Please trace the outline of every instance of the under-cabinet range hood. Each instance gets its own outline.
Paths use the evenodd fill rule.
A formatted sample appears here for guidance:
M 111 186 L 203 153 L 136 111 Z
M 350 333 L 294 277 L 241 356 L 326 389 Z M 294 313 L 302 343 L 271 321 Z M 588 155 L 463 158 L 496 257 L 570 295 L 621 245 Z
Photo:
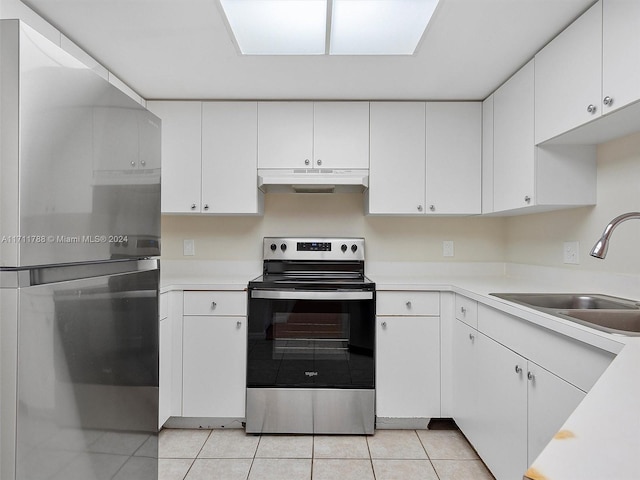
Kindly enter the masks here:
M 258 169 L 258 186 L 263 192 L 290 193 L 362 193 L 368 188 L 368 177 L 369 173 L 367 169 Z

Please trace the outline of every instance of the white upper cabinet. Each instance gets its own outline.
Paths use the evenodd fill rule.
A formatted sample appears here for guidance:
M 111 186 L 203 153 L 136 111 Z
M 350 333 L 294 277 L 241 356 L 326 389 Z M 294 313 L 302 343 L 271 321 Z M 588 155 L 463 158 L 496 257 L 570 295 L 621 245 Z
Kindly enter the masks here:
M 201 206 L 201 131 L 202 103 L 195 101 L 154 101 L 148 103 L 148 108 L 162 120 L 162 138 L 161 142 L 162 154 L 162 177 L 161 212 L 166 213 L 193 213 L 200 212 Z
M 346 169 L 369 169 L 369 102 L 314 102 L 314 168 Z
M 257 102 L 204 102 L 202 113 L 202 208 L 204 212 L 219 214 L 256 214 L 262 212 L 264 194 L 256 187 L 257 163 Z
M 370 185 L 368 195 L 368 214 L 442 214 L 446 215 L 465 214 L 477 214 L 481 212 L 482 107 L 480 102 L 371 102 L 371 118 Z
M 535 104 L 536 120 L 535 143 L 540 143 L 588 122 L 599 116 L 601 111 L 602 33 L 602 2 L 598 2 L 561 33 L 535 56 Z
M 603 66 L 602 83 L 603 114 L 616 110 L 640 99 L 640 2 L 636 0 L 604 0 L 603 5 Z
M 534 122 L 534 61 L 530 61 L 494 93 L 493 108 L 494 115 L 493 124 L 494 139 L 493 146 L 493 167 L 494 211 L 502 211 L 525 207 L 534 203 L 535 173 Z
M 426 213 L 441 214 L 481 214 L 482 134 L 482 104 L 478 102 L 426 102 Z
M 426 170 L 425 161 L 426 136 L 425 119 L 425 102 L 370 102 L 370 174 L 368 195 L 368 214 L 412 214 L 423 213 L 425 208 L 425 174 Z
M 258 102 L 258 168 L 313 168 L 313 102 Z
M 258 102 L 258 167 L 265 169 L 327 168 L 332 169 L 365 169 L 369 167 L 369 102 Z

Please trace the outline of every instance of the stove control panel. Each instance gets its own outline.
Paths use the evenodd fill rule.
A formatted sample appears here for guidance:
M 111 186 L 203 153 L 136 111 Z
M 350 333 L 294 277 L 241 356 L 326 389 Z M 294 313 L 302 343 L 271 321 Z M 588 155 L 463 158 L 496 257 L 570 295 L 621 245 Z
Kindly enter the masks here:
M 263 260 L 357 260 L 364 261 L 364 238 L 311 238 L 265 237 L 263 241 Z

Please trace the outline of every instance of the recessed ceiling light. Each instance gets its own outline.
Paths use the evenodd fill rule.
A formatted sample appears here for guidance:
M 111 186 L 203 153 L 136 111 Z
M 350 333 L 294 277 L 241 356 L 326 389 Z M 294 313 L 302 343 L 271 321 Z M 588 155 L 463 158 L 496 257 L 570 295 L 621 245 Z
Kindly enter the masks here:
M 333 5 L 330 48 L 330 54 L 349 55 L 410 55 L 414 53 L 439 0 L 333 0 Z
M 219 0 L 241 53 L 248 55 L 314 55 L 323 54 L 346 55 L 413 55 L 439 0 Z M 327 20 L 330 16 L 331 25 L 327 26 Z
M 327 0 L 220 0 L 240 50 L 243 54 L 252 55 L 304 55 L 325 54 Z

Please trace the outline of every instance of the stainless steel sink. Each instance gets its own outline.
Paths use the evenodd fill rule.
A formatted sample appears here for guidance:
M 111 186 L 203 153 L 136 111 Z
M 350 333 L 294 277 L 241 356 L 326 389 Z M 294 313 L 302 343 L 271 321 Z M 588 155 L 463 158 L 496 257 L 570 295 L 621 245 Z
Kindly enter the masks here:
M 530 307 L 530 308 L 559 309 L 640 309 L 640 307 L 634 301 L 605 295 L 595 294 L 553 293 L 492 293 L 491 295 Z
M 605 295 L 595 294 L 553 293 L 492 293 L 491 295 L 578 323 L 606 332 L 630 336 L 640 336 L 640 304 L 632 300 Z

